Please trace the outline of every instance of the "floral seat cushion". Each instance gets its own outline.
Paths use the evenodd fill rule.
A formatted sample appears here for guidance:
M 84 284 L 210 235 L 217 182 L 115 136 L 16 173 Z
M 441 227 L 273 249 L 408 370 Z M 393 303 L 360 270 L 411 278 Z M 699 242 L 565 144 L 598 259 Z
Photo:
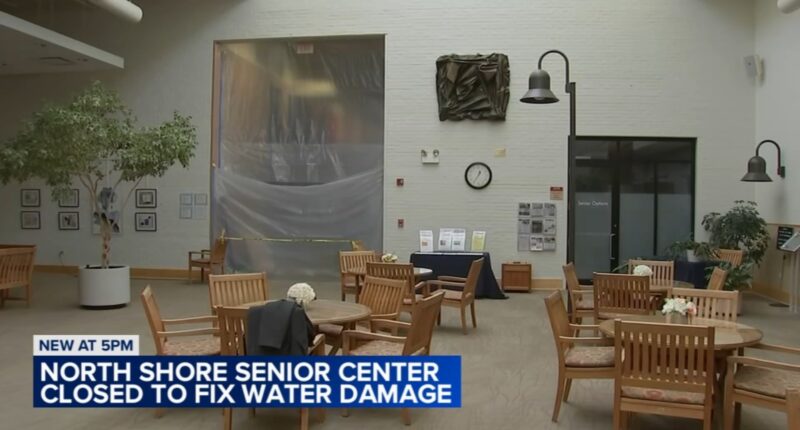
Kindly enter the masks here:
M 744 390 L 767 396 L 786 399 L 786 387 L 800 386 L 800 372 L 795 372 L 751 366 L 742 366 L 736 373 L 734 379 L 734 387 L 738 389 Z
M 608 346 L 594 346 L 590 347 L 582 346 L 576 346 L 567 350 L 565 357 L 565 365 L 569 367 L 613 367 L 615 362 L 614 347 Z
M 638 387 L 632 387 L 622 386 L 622 397 L 646 400 L 660 401 L 673 403 L 696 404 L 704 405 L 705 397 L 705 393 L 699 393 L 661 389 Z
M 164 355 L 194 355 L 198 356 L 207 355 L 220 355 L 220 339 L 217 337 L 202 337 L 204 338 L 175 340 L 169 340 L 165 342 L 163 347 Z
M 412 300 L 408 297 L 403 299 L 403 304 L 406 305 L 412 305 Z M 420 294 L 416 294 L 415 300 L 418 302 L 422 300 L 424 297 L 424 295 Z
M 350 350 L 350 355 L 364 356 L 379 355 L 381 356 L 402 355 L 404 344 L 402 343 L 391 342 L 382 340 L 373 340 L 358 346 L 357 348 Z
M 340 337 L 344 329 L 343 325 L 329 324 L 320 324 L 318 327 L 318 332 L 323 334 L 327 337 Z
M 576 305 L 576 309 L 581 310 L 593 310 L 594 308 L 594 304 L 593 300 L 589 299 L 582 299 L 584 298 L 577 300 Z

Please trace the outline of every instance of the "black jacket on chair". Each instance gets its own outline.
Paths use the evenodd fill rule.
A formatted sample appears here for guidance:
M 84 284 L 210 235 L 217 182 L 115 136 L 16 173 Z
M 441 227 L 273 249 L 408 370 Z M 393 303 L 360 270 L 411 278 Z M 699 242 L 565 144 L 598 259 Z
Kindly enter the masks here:
M 292 300 L 278 300 L 263 305 L 250 308 L 247 317 L 246 350 L 248 355 L 295 355 L 300 356 L 307 355 L 315 334 L 315 330 L 302 307 Z

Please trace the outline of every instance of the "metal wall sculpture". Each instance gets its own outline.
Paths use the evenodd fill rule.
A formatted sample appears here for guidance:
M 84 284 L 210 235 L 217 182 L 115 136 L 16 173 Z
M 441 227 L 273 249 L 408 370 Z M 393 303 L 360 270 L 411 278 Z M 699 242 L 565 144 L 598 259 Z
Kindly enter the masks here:
M 436 62 L 437 68 L 436 81 L 440 120 L 484 119 L 499 120 L 504 120 L 509 98 L 509 84 L 510 78 L 508 57 L 504 54 L 494 53 L 490 55 L 447 55 L 439 57 Z

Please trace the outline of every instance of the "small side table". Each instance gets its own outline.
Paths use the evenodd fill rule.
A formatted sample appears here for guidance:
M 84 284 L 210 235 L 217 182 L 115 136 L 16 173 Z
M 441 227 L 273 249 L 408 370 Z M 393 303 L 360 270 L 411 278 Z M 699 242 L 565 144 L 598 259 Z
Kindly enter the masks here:
M 507 292 L 510 291 L 517 291 L 530 293 L 532 286 L 532 267 L 531 263 L 519 262 L 502 263 L 502 276 L 501 280 L 503 290 Z

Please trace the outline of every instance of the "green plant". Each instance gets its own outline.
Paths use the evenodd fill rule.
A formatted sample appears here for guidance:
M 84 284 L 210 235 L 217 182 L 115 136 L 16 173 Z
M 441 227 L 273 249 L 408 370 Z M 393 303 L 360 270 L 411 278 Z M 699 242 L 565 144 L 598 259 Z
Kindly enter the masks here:
M 766 223 L 760 216 L 756 208 L 756 202 L 738 200 L 735 203 L 734 207 L 724 214 L 712 212 L 703 217 L 702 224 L 705 230 L 710 233 L 710 243 L 717 248 L 730 249 L 739 249 L 744 251 L 744 261 L 758 265 L 762 261 L 769 243 L 769 236 Z
M 717 249 L 707 242 L 696 242 L 692 240 L 686 240 L 684 241 L 678 241 L 674 242 L 667 248 L 666 252 L 668 257 L 673 260 L 684 259 L 687 251 L 693 251 L 696 257 L 703 260 L 710 260 L 714 258 Z
M 715 267 L 719 266 L 721 268 L 727 271 L 727 275 L 723 289 L 729 291 L 733 291 L 745 288 L 749 288 L 752 278 L 752 270 L 754 266 L 754 262 L 746 262 L 734 267 L 729 263 L 720 260 L 717 264 L 706 267 L 706 282 L 708 282 Z
M 52 189 L 52 199 L 65 195 L 75 178 L 89 192 L 92 212 L 98 216 L 103 246 L 102 255 L 102 267 L 108 267 L 110 259 L 110 245 L 112 234 L 111 202 L 115 197 L 121 184 L 132 184 L 118 210 L 122 211 L 141 180 L 148 176 L 161 177 L 176 161 L 186 168 L 197 144 L 196 131 L 188 116 L 182 116 L 175 112 L 172 119 L 154 127 L 135 128 L 135 119 L 129 109 L 125 107 L 116 93 L 107 89 L 99 82 L 95 82 L 65 105 L 48 104 L 26 121 L 17 135 L 0 148 L 0 179 L 5 184 L 12 180 L 23 181 L 33 178 L 42 178 Z

